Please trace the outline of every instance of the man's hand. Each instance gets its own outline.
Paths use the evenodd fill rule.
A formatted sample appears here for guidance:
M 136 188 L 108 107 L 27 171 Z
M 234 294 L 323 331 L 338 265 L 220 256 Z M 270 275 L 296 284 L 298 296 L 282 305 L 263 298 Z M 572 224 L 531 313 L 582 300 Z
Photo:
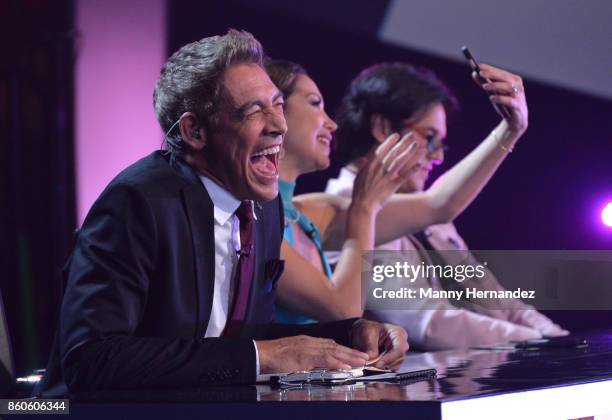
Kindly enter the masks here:
M 318 338 L 301 335 L 277 339 L 256 341 L 259 358 L 260 373 L 291 372 L 305 370 L 310 370 L 315 368 L 346 369 L 364 366 L 368 358 L 368 354 L 337 344 L 333 339 Z
M 373 365 L 378 368 L 395 367 L 396 369 L 398 360 L 402 359 L 409 348 L 406 331 L 402 328 L 396 325 L 380 323 L 363 319 L 360 319 L 353 324 L 352 329 L 352 344 L 354 348 L 367 352 L 370 360 L 377 358 L 381 351 L 386 353 Z

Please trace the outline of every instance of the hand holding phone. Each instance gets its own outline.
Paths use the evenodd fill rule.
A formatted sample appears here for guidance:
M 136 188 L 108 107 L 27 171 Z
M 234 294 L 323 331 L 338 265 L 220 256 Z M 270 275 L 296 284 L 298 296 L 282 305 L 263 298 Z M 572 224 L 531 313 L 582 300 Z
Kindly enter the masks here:
M 485 83 L 491 83 L 491 81 L 481 75 L 481 70 L 479 64 L 470 51 L 467 46 L 462 46 L 461 50 L 464 56 L 468 61 L 472 70 L 477 74 L 478 81 L 481 85 Z M 493 105 L 496 110 L 500 115 L 507 120 L 511 119 L 511 114 L 509 109 L 503 105 L 499 104 L 493 103 Z

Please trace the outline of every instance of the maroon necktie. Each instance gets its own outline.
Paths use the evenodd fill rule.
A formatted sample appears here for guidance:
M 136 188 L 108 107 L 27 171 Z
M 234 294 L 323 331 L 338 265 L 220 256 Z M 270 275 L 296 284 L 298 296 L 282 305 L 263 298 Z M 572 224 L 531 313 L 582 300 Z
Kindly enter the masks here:
M 233 301 L 231 306 L 227 324 L 224 332 L 224 336 L 238 336 L 242 325 L 244 323 L 251 285 L 253 280 L 255 261 L 254 232 L 255 228 L 253 213 L 253 201 L 243 201 L 235 213 L 239 220 L 240 226 L 240 243 L 241 247 L 238 253 L 239 257 L 235 272 L 234 291 Z

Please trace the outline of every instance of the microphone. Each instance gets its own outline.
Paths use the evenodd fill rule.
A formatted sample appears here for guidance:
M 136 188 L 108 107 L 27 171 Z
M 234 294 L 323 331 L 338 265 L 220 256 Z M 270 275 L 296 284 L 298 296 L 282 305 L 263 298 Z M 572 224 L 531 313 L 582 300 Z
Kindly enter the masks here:
M 253 244 L 250 244 L 246 247 L 244 247 L 236 251 L 236 254 L 240 257 L 244 256 L 247 257 L 249 256 L 252 250 L 253 246 Z

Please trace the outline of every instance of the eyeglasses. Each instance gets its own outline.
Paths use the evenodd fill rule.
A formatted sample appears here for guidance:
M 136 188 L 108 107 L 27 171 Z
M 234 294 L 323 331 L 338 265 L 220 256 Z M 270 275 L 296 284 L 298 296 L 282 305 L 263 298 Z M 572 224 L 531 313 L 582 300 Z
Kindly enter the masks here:
M 402 136 L 409 132 L 413 132 L 422 138 L 427 142 L 427 150 L 430 155 L 441 149 L 444 154 L 449 150 L 449 146 L 442 141 L 441 139 L 437 140 L 434 134 L 425 132 L 423 129 L 415 126 L 403 126 L 399 131 Z

